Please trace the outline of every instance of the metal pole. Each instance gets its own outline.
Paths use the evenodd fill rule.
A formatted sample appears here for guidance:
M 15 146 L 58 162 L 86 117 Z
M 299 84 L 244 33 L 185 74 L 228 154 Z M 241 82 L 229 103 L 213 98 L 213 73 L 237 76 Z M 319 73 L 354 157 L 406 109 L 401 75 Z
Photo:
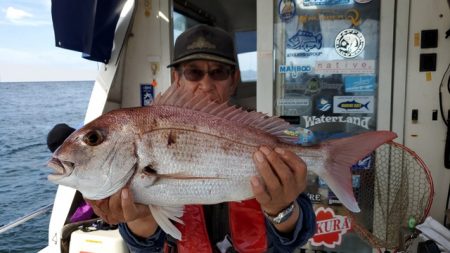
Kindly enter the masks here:
M 1 234 L 25 222 L 36 217 L 51 211 L 53 204 L 49 204 L 36 210 L 31 213 L 17 219 L 5 225 L 1 225 L 0 228 L 0 234 Z

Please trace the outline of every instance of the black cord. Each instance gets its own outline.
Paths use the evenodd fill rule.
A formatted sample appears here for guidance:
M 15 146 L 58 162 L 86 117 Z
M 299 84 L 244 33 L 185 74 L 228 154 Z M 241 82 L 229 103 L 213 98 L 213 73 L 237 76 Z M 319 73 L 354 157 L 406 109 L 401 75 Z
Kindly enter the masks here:
M 439 103 L 441 116 L 446 126 L 448 126 L 448 120 L 450 119 L 446 119 L 445 115 L 444 114 L 442 100 L 442 92 L 441 92 L 444 80 L 448 73 L 450 69 L 450 64 L 449 64 L 442 78 L 439 88 Z M 448 78 L 447 83 L 447 89 L 450 94 L 450 78 Z

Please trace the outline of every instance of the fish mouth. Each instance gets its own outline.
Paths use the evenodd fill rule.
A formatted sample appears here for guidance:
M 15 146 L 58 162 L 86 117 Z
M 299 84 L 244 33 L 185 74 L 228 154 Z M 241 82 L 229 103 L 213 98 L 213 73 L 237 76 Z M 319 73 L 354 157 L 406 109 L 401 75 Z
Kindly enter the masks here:
M 71 175 L 74 169 L 74 163 L 69 161 L 62 161 L 58 159 L 53 157 L 48 163 L 48 167 L 53 168 L 54 172 L 52 174 L 48 175 L 48 179 L 52 181 L 56 181 L 69 176 Z

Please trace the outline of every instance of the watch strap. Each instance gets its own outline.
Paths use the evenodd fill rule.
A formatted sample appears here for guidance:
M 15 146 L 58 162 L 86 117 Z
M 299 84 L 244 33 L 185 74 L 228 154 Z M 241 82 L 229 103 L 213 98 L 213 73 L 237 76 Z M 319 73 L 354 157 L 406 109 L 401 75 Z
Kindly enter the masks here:
M 292 214 L 294 210 L 295 206 L 295 202 L 292 202 L 290 205 L 281 211 L 276 215 L 274 216 L 270 215 L 264 211 L 263 212 L 266 218 L 270 220 L 272 223 L 276 224 L 280 224 L 288 219 Z

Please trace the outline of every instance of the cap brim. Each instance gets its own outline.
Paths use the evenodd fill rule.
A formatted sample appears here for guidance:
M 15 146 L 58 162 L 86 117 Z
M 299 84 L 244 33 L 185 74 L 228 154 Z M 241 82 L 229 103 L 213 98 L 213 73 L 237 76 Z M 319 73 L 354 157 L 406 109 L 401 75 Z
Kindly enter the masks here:
M 174 61 L 166 67 L 172 67 L 178 64 L 186 61 L 197 60 L 208 60 L 215 61 L 231 65 L 235 66 L 236 64 L 236 62 L 232 60 L 218 56 L 209 54 L 193 54 L 181 58 Z

